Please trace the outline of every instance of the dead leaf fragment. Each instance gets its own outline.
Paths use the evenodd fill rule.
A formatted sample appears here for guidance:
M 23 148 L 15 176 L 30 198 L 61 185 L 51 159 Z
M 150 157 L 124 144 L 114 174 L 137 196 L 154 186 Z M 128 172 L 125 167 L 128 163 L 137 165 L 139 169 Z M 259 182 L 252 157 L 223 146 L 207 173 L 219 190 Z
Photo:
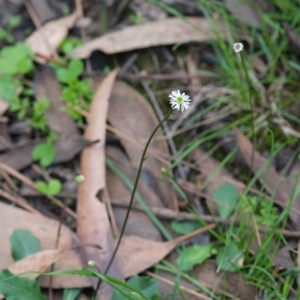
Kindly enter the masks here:
M 77 58 L 86 58 L 90 56 L 93 51 L 98 50 L 102 51 L 107 54 L 113 54 L 132 50 L 157 46 L 162 45 L 167 45 L 179 43 L 196 42 L 202 42 L 216 39 L 215 32 L 209 21 L 204 18 L 190 17 L 183 20 L 178 18 L 169 18 L 162 20 L 134 26 L 132 26 L 110 33 L 95 39 L 74 50 L 70 55 L 70 57 Z M 222 33 L 222 26 L 219 27 Z
M 49 22 L 43 26 L 32 33 L 26 40 L 26 42 L 35 54 L 39 54 L 46 57 L 52 57 L 54 54 L 57 47 L 60 43 L 66 36 L 69 30 L 74 24 L 77 18 L 77 13 L 75 12 L 68 16 L 58 19 Z M 47 61 L 41 57 L 37 57 L 36 60 L 40 63 L 44 63 Z
M 133 236 L 124 236 L 121 242 L 120 247 L 120 251 L 118 251 L 118 260 L 121 271 L 125 278 L 138 274 L 156 264 L 172 251 L 178 244 L 190 238 L 199 234 L 207 231 L 207 228 L 215 228 L 215 224 L 211 224 L 206 227 L 201 228 L 190 233 L 170 241 L 166 242 L 158 242 L 144 239 L 139 237 Z
M 96 249 L 88 248 L 84 248 L 80 249 L 81 256 L 84 264 L 87 264 L 89 260 L 94 260 L 99 268 L 104 271 L 106 268 L 113 252 L 114 248 L 109 219 L 104 201 L 99 201 L 97 194 L 106 188 L 105 142 L 107 113 L 109 104 L 109 100 L 113 86 L 118 70 L 114 70 L 106 77 L 100 85 L 92 102 L 89 114 L 87 120 L 87 125 L 84 136 L 88 139 L 93 140 L 99 140 L 99 142 L 87 148 L 82 152 L 81 161 L 81 173 L 85 179 L 78 189 L 77 210 L 78 217 L 77 222 L 77 230 L 81 243 L 89 243 L 98 244 L 102 247 L 101 251 Z M 97 295 L 103 299 L 110 299 L 113 290 L 107 285 L 103 285 Z M 123 278 L 118 268 L 116 260 L 115 260 L 108 274 L 116 278 Z M 98 280 L 92 278 L 91 282 L 96 288 Z

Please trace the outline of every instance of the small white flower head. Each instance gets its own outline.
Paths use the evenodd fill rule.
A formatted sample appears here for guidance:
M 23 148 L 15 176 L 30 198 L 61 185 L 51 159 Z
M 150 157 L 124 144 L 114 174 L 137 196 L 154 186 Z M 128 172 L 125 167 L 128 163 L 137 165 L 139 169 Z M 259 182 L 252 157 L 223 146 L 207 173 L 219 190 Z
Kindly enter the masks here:
M 96 266 L 96 262 L 94 260 L 90 260 L 89 259 L 88 264 L 90 267 L 95 267 Z
M 180 93 L 179 89 L 178 91 L 174 91 L 170 94 L 169 95 L 171 107 L 174 109 L 180 110 L 181 108 L 181 112 L 183 112 L 185 108 L 186 110 L 189 108 L 191 99 L 190 98 L 189 96 L 184 93 Z
M 83 175 L 79 175 L 75 177 L 75 181 L 77 185 L 79 185 L 83 183 L 84 181 L 84 176 Z
M 242 43 L 234 43 L 233 48 L 236 53 L 237 53 L 242 51 L 244 47 Z

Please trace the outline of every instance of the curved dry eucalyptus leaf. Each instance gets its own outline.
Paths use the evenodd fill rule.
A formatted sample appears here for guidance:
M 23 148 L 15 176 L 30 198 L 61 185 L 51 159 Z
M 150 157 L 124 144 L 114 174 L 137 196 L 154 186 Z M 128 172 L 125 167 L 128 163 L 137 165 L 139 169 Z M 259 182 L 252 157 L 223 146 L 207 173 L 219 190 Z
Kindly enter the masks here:
M 188 234 L 179 237 L 173 240 L 165 242 L 158 242 L 144 239 L 136 236 L 124 236 L 121 242 L 120 246 L 120 250 L 118 253 L 118 260 L 121 271 L 124 277 L 127 278 L 140 273 L 146 270 L 156 264 L 172 251 L 178 244 L 192 237 L 204 232 L 209 228 L 211 229 L 216 226 L 212 224 L 207 227 L 203 227 Z
M 107 54 L 111 54 L 123 52 L 131 50 L 163 45 L 179 44 L 191 42 L 202 42 L 216 39 L 215 31 L 210 22 L 204 18 L 193 17 L 183 19 L 175 18 L 169 18 L 162 20 L 139 25 L 131 26 L 125 28 L 102 36 L 90 41 L 74 50 L 70 55 L 70 57 L 77 58 L 86 58 L 90 56 L 93 51 L 98 50 L 102 51 Z M 223 28 L 220 24 L 216 24 L 222 33 Z
M 89 260 L 94 260 L 100 270 L 104 272 L 112 255 L 114 249 L 113 240 L 109 218 L 107 213 L 105 195 L 103 191 L 106 187 L 105 145 L 107 113 L 109 104 L 109 100 L 118 70 L 114 70 L 103 80 L 99 86 L 92 102 L 87 120 L 88 124 L 85 131 L 84 137 L 91 140 L 98 140 L 98 142 L 85 149 L 82 153 L 81 158 L 81 174 L 85 179 L 78 189 L 77 208 L 78 219 L 77 220 L 77 230 L 81 243 L 93 244 L 97 244 L 101 246 L 101 250 L 89 247 L 80 248 L 80 252 L 84 265 L 87 265 Z M 112 290 L 108 285 L 103 284 L 98 292 L 98 296 L 102 299 L 109 299 L 112 295 Z M 116 259 L 112 265 L 108 274 L 116 278 L 123 278 L 118 268 Z M 98 282 L 97 278 L 91 278 L 92 285 L 96 287 Z M 100 193 L 100 200 L 96 197 Z

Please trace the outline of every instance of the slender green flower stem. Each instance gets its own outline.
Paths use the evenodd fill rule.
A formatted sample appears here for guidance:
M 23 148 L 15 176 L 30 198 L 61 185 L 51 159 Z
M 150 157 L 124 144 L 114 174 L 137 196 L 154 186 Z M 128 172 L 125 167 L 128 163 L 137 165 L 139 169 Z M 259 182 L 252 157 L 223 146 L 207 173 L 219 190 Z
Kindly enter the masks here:
M 169 117 L 173 111 L 173 109 L 171 109 L 160 122 L 154 130 L 148 140 L 142 154 L 137 174 L 136 178 L 132 192 L 131 197 L 128 208 L 126 213 L 125 220 L 122 227 L 118 241 L 112 256 L 106 269 L 104 273 L 105 274 L 107 274 L 113 262 L 120 245 L 125 229 L 132 206 L 135 194 L 138 184 L 142 169 L 143 161 L 144 163 L 146 153 L 152 139 L 157 131 L 160 127 Z
M 244 59 L 244 56 L 241 52 L 241 59 L 245 74 L 248 85 L 248 93 L 249 101 L 251 108 L 251 123 L 253 138 L 253 146 L 251 154 L 250 175 L 251 174 L 251 170 L 253 166 L 254 158 L 254 154 L 256 147 L 256 137 L 254 121 L 254 104 L 251 96 L 251 84 L 248 72 L 247 71 L 247 70 Z

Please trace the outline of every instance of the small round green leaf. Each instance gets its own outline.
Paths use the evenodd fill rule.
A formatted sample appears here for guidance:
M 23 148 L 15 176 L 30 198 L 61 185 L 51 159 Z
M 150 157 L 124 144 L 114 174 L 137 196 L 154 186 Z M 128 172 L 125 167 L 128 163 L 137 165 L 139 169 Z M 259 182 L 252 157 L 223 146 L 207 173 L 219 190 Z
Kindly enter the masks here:
M 55 149 L 53 145 L 48 143 L 43 143 L 36 145 L 33 150 L 32 155 L 33 160 L 37 161 L 41 162 L 40 163 L 43 167 L 47 167 L 50 165 L 51 165 L 55 158 Z
M 46 182 L 42 181 L 37 181 L 36 183 L 36 187 L 39 192 L 43 194 L 47 195 L 49 194 L 48 190 L 48 186 Z
M 217 189 L 213 195 L 213 196 L 216 201 L 217 211 L 218 209 L 219 214 L 222 219 L 227 219 L 234 210 L 236 207 L 237 202 L 239 197 L 239 195 L 238 191 L 235 186 L 234 186 L 230 184 L 226 183 L 217 188 Z
M 179 256 L 177 260 L 177 263 L 180 269 L 184 271 L 192 270 L 193 268 L 196 264 L 200 264 L 203 262 L 212 255 L 213 244 L 208 244 L 206 245 L 200 246 L 196 245 L 185 249 L 183 251 Z
M 40 241 L 33 235 L 28 230 L 16 229 L 13 233 L 10 238 L 11 249 L 12 257 L 13 257 L 15 261 L 22 259 L 30 255 L 38 252 L 41 250 Z
M 198 229 L 202 227 L 202 225 L 197 221 L 172 221 L 171 224 L 171 228 L 175 233 L 180 234 L 186 234 Z
M 62 189 L 62 185 L 60 181 L 57 179 L 52 179 L 48 184 L 48 192 L 49 194 L 54 196 L 60 193 L 61 189 Z

